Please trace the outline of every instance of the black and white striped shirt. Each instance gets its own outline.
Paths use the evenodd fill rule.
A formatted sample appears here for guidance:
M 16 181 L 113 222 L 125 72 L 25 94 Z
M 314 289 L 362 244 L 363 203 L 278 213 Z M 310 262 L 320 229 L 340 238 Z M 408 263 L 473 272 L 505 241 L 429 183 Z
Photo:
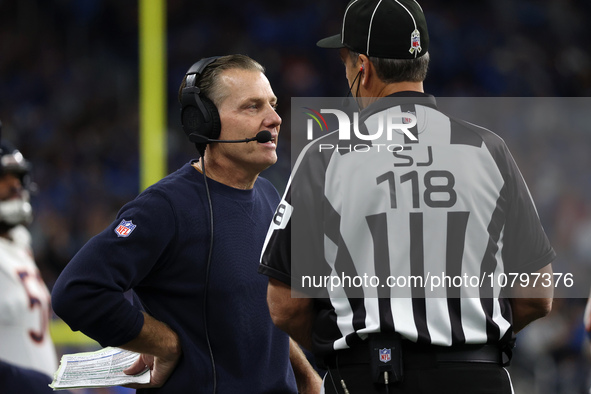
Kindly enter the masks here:
M 313 336 L 315 354 L 325 354 L 350 347 L 371 333 L 393 331 L 414 342 L 445 346 L 464 344 L 505 343 L 513 337 L 510 301 L 500 293 L 499 278 L 510 273 L 534 272 L 550 263 L 555 254 L 543 230 L 526 184 L 503 140 L 492 132 L 472 124 L 451 118 L 438 111 L 432 96 L 406 93 L 378 100 L 362 112 L 361 117 L 370 132 L 379 126 L 380 117 L 390 113 L 413 113 L 418 124 L 411 129 L 416 141 L 401 133 L 394 133 L 390 140 L 372 140 L 370 152 L 350 152 L 346 149 L 320 149 L 321 143 L 325 146 L 342 144 L 335 132 L 310 143 L 298 158 L 285 193 L 268 233 L 259 271 L 315 298 L 317 314 Z M 434 275 L 450 285 L 433 288 Z M 399 144 L 403 151 L 388 151 L 387 144 Z M 343 286 L 329 286 L 334 277 L 342 279 Z M 345 285 L 347 277 L 362 286 Z M 395 285 L 384 285 L 389 277 Z

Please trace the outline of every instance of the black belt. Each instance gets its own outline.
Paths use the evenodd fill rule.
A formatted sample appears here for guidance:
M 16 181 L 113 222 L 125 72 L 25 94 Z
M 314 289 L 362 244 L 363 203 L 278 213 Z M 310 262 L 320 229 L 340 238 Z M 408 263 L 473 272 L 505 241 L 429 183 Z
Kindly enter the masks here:
M 402 344 L 402 353 L 403 363 L 406 368 L 435 366 L 438 363 L 488 363 L 492 364 L 503 365 L 503 354 L 501 350 L 498 346 L 485 344 L 481 345 L 462 345 L 450 347 L 431 345 L 420 345 L 403 339 Z M 366 341 L 365 341 L 349 349 L 340 350 L 324 358 L 325 365 L 332 368 L 339 366 L 358 364 L 365 364 L 369 363 L 369 350 Z
M 426 362 L 443 363 L 487 363 L 503 365 L 503 354 L 501 350 L 498 346 L 485 344 L 481 345 L 465 345 L 449 347 L 441 346 L 432 346 L 416 345 L 411 342 L 403 344 L 403 361 L 408 364 L 422 363 Z

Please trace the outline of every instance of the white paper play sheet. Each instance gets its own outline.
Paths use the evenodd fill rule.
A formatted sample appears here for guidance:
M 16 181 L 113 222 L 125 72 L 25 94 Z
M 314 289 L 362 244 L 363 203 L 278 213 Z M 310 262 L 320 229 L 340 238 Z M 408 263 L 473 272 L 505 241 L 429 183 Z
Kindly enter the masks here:
M 54 379 L 50 387 L 55 390 L 88 387 L 99 387 L 123 385 L 133 383 L 149 383 L 150 379 L 149 369 L 144 370 L 142 373 L 135 375 L 126 375 L 123 371 L 135 362 L 140 354 L 118 348 L 108 347 L 98 351 L 63 355 L 58 370 L 54 375 Z

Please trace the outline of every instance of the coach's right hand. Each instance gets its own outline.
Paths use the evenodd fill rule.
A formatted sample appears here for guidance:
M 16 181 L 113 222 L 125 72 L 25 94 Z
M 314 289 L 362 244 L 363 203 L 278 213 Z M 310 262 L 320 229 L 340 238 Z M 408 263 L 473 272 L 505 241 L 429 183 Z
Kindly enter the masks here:
M 144 313 L 145 320 L 140 334 L 136 338 L 125 345 L 119 347 L 129 350 L 137 352 L 141 354 L 137 361 L 122 372 L 129 375 L 133 375 L 143 372 L 146 368 L 150 368 L 150 383 L 146 384 L 133 384 L 124 386 L 131 388 L 153 388 L 162 386 L 174 370 L 180 358 L 182 351 L 178 335 L 164 323 L 159 321 Z

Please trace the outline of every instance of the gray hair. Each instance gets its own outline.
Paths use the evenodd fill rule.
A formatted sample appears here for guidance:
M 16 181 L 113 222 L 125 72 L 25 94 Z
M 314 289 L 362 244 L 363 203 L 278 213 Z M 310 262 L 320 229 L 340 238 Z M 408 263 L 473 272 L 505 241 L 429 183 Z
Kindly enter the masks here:
M 228 91 L 219 82 L 220 75 L 225 71 L 232 69 L 240 69 L 265 73 L 265 68 L 255 60 L 245 55 L 237 54 L 220 57 L 208 65 L 198 77 L 195 85 L 199 87 L 201 91 L 200 95 L 205 97 L 212 101 L 217 108 L 222 101 L 232 93 Z M 186 84 L 186 77 L 184 77 L 179 90 L 179 102 L 182 102 L 182 91 Z
M 386 83 L 409 82 L 421 82 L 425 80 L 427 74 L 429 62 L 429 53 L 427 52 L 422 56 L 415 59 L 392 59 L 373 57 L 369 57 L 369 59 L 374 66 L 379 79 Z M 352 61 L 356 63 L 359 53 L 350 50 L 349 55 Z

